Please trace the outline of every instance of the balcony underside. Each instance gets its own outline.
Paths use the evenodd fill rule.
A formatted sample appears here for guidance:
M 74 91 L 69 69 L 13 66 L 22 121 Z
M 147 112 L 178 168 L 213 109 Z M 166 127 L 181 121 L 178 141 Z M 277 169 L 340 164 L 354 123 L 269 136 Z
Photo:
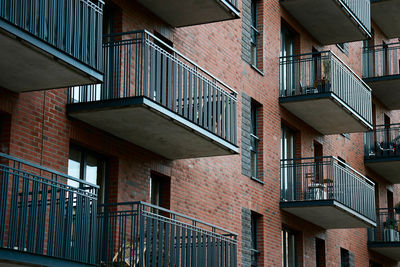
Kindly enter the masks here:
M 21 92 L 47 89 L 64 88 L 69 86 L 99 83 L 103 78 L 102 74 L 71 56 L 59 50 L 30 34 L 21 30 L 14 26 L 0 19 L 0 82 L 0 86 L 15 92 Z
M 194 123 L 174 113 L 153 101 L 143 97 L 128 98 L 67 105 L 67 113 L 72 117 L 78 119 L 127 141 L 128 141 L 169 159 L 197 158 L 201 157 L 230 155 L 238 153 L 238 147 L 226 141 L 214 134 L 200 127 Z
M 312 94 L 296 96 L 284 97 L 280 97 L 280 105 L 285 108 L 319 132 L 325 135 L 334 134 L 358 132 L 362 132 L 371 129 L 372 127 L 369 123 L 356 113 L 342 101 L 333 93 L 320 93 L 316 94 Z
M 368 244 L 369 249 L 375 252 L 377 252 L 387 257 L 396 261 L 400 261 L 400 242 L 373 242 Z
M 0 248 L 0 267 L 20 267 L 24 266 L 28 267 L 37 266 L 61 266 L 70 267 L 68 266 L 75 267 L 84 267 L 95 266 L 93 265 L 89 265 L 80 263 L 73 261 L 69 261 L 52 257 L 32 254 L 16 250 L 6 249 Z
M 138 0 L 138 2 L 147 8 L 156 15 L 174 27 L 178 27 L 202 24 L 215 22 L 239 18 L 239 11 L 226 0 L 204 0 L 200 1 L 196 0 L 179 0 L 175 1 L 155 0 Z
M 400 2 L 397 0 L 387 0 L 377 1 L 371 0 L 371 16 L 373 20 L 388 38 L 395 38 L 400 36 Z
M 364 80 L 372 89 L 372 94 L 382 102 L 388 109 L 393 110 L 400 109 L 400 89 L 399 91 L 400 83 L 400 75 L 392 75 L 390 76 L 385 76 L 373 78 L 365 78 Z
M 364 216 L 349 208 L 334 200 L 312 200 L 310 201 L 279 202 L 281 209 L 285 211 L 321 227 L 324 229 L 336 229 L 359 228 L 364 228 L 374 226 L 377 224 Z
M 393 158 L 369 159 L 365 159 L 365 165 L 371 169 L 375 172 L 383 177 L 391 183 L 394 184 L 399 184 L 400 182 L 400 159 L 399 157 L 395 157 Z
M 319 42 L 324 45 L 334 44 L 361 40 L 367 38 L 369 34 L 347 11 L 341 7 L 337 0 L 281 0 L 282 6 Z

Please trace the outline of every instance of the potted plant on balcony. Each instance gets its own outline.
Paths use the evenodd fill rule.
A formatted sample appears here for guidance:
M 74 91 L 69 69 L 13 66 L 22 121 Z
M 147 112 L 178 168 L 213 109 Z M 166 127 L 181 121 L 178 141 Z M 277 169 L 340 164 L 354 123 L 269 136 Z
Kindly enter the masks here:
M 397 221 L 393 218 L 387 218 L 386 222 L 384 224 L 384 238 L 385 242 L 392 242 L 399 241 L 399 233 L 397 230 Z

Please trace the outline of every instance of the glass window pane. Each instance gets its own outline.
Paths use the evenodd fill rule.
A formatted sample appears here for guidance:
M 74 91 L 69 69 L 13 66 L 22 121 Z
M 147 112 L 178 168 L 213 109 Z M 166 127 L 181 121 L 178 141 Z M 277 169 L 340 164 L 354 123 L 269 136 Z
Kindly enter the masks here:
M 91 155 L 87 155 L 86 162 L 85 170 L 86 172 L 86 181 L 93 184 L 97 184 L 97 182 L 98 166 L 99 162 L 97 158 Z
M 73 177 L 76 178 L 81 179 L 80 174 L 81 174 L 80 169 L 81 163 L 81 152 L 72 148 L 71 147 L 68 163 L 68 175 Z M 68 185 L 75 187 L 79 187 L 79 183 L 75 181 L 68 180 Z

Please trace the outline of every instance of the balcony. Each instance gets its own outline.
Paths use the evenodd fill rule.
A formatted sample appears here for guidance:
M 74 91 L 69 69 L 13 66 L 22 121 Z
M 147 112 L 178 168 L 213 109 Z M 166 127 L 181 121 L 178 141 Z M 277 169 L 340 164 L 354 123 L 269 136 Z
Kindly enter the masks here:
M 5 154 L 0 153 L 0 265 L 31 266 L 138 266 L 211 266 L 221 267 L 226 266 L 237 267 L 237 235 L 221 228 L 163 208 L 140 202 L 132 202 L 97 205 L 97 186 Z
M 400 12 L 400 5 L 399 1 L 395 0 L 371 0 L 371 15 L 372 19 L 389 39 L 400 37 L 400 19 L 398 15 Z
M 69 104 L 67 110 L 69 116 L 78 119 L 118 137 L 145 148 L 168 159 L 175 159 L 227 155 L 238 153 L 236 127 L 236 116 L 237 94 L 225 84 L 191 61 L 177 51 L 146 31 L 136 31 L 111 36 L 112 40 L 103 45 L 104 49 L 105 82 L 101 85 L 74 87 L 69 90 Z
M 95 264 L 97 212 L 97 186 L 13 157 L 5 154 L 0 153 L 0 261 L 10 261 L 20 265 L 61 266 L 84 266 Z
M 156 206 L 140 202 L 129 202 L 127 203 L 107 204 L 100 207 L 103 211 L 99 213 L 99 234 L 98 253 L 101 266 L 210 266 L 220 267 L 227 266 L 233 267 L 237 266 L 237 235 L 226 230 L 178 213 L 173 212 Z
M 309 158 L 281 160 L 281 199 L 280 206 L 282 210 L 297 216 L 325 229 L 363 228 L 367 227 L 376 226 L 375 201 L 375 191 L 373 182 L 372 182 L 345 163 L 333 157 L 324 157 L 320 158 Z
M 356 74 L 331 51 L 326 51 L 319 53 L 313 53 L 282 57 L 280 59 L 280 105 L 285 108 L 319 132 L 325 135 L 356 132 L 360 132 L 371 129 L 372 111 L 371 90 Z
M 363 40 L 371 36 L 370 0 L 280 0 L 281 5 L 312 35 L 315 39 L 323 45 L 335 44 Z
M 235 19 L 239 18 L 238 0 L 204 0 L 200 1 L 196 0 L 176 0 L 172 1 L 158 0 L 136 0 L 141 4 L 170 25 L 174 27 L 178 27 L 195 25 L 215 22 Z
M 400 165 L 400 124 L 393 124 L 391 125 L 379 125 L 372 131 L 366 132 L 364 135 L 364 159 L 365 165 L 383 177 L 391 183 L 396 184 L 400 183 L 400 175 L 399 171 Z
M 400 261 L 400 210 L 394 209 L 378 209 L 377 226 L 374 228 L 368 229 L 368 246 L 370 250 L 377 252 L 395 261 Z
M 13 0 L 0 0 L 0 70 L 1 74 L 0 81 L 0 86 L 15 92 L 21 92 L 46 89 L 64 88 L 70 86 L 99 83 L 103 80 L 101 61 L 102 15 L 103 4 L 101 0 L 93 2 L 89 0 L 67 0 L 63 1 L 53 0 L 42 1 L 38 0 L 23 1 Z
M 400 101 L 398 101 L 400 93 L 397 89 L 400 85 L 400 72 L 399 68 L 400 60 L 400 43 L 392 43 L 388 44 L 369 47 L 363 47 L 363 79 L 372 89 L 372 94 L 377 98 L 390 110 L 400 109 Z

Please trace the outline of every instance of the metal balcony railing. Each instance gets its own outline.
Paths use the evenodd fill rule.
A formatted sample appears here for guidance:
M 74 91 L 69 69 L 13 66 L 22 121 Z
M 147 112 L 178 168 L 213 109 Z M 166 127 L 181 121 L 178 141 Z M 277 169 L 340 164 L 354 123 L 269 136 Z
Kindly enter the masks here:
M 371 32 L 371 15 L 370 0 L 339 0 L 345 7 L 349 9 L 349 12 L 353 13 L 355 17 L 358 22 L 359 23 L 365 27 L 368 32 Z
M 147 31 L 136 31 L 125 33 L 107 36 L 112 40 L 103 44 L 105 75 L 104 85 L 96 85 L 84 86 L 69 88 L 69 103 L 77 103 L 142 96 L 150 99 L 168 109 L 231 143 L 236 144 L 236 115 L 237 93 L 225 84 L 191 61 L 170 46 Z
M 363 78 L 375 78 L 394 75 L 400 75 L 400 67 L 399 69 L 400 61 L 400 43 L 392 43 L 388 44 L 366 47 L 363 48 Z
M 97 193 L 98 187 L 86 182 L 19 159 L 0 152 L 0 247 L 30 253 L 37 255 L 42 255 L 81 262 L 87 264 L 95 264 L 96 241 Z
M 281 160 L 281 201 L 299 201 L 322 200 L 335 200 L 364 216 L 374 221 L 376 217 L 375 210 L 375 194 L 374 183 L 345 163 L 334 157 L 322 157 L 318 158 L 311 158 L 291 159 Z
M 93 1 L 87 0 L 27 0 L 23 1 L 15 0 L 0 0 L 0 18 L 14 25 L 62 51 L 82 62 L 97 70 L 102 70 L 101 50 L 102 38 L 103 8 L 104 2 L 100 0 Z
M 372 123 L 372 109 L 371 90 L 356 73 L 355 73 L 331 51 L 280 57 L 280 96 L 285 97 L 332 92 L 353 110 L 357 114 L 370 123 Z
M 372 243 L 377 242 L 381 243 L 381 242 L 385 243 L 400 242 L 400 209 L 395 208 L 391 209 L 385 208 L 377 209 L 377 227 L 368 229 L 368 242 Z
M 213 266 L 217 267 L 222 266 L 237 267 L 237 235 L 223 229 L 157 206 L 141 202 L 129 202 L 127 203 L 120 203 L 100 205 L 102 211 L 98 213 L 99 223 L 98 233 L 99 238 L 98 247 L 98 257 L 102 266 L 200 266 L 208 267 Z
M 385 158 L 400 157 L 400 124 L 392 124 L 390 125 L 381 125 L 375 126 L 374 130 L 364 133 L 364 155 L 365 159 L 376 159 Z

